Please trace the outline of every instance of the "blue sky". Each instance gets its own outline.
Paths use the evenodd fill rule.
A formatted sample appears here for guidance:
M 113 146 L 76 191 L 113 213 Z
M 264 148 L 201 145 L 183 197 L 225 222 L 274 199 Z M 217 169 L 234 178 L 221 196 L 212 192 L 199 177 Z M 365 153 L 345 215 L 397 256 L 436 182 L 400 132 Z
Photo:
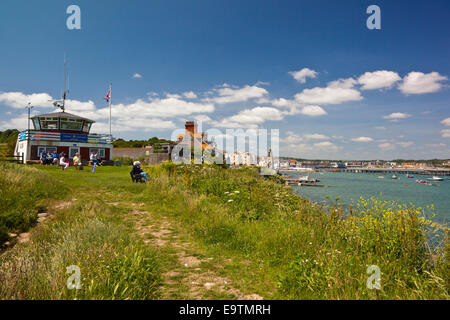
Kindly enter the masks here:
M 185 120 L 203 120 L 203 129 L 250 128 L 280 129 L 280 155 L 309 158 L 360 159 L 427 158 L 450 158 L 450 95 L 448 78 L 450 74 L 449 1 L 364 1 L 360 0 L 332 1 L 237 1 L 233 0 L 183 1 L 75 1 L 45 1 L 1 0 L 0 8 L 0 130 L 26 127 L 25 105 L 30 101 L 35 107 L 32 113 L 39 114 L 54 110 L 47 100 L 60 97 L 63 84 L 62 63 L 66 51 L 69 66 L 70 91 L 67 111 L 97 120 L 92 131 L 108 132 L 108 113 L 104 99 L 109 83 L 113 83 L 113 133 L 115 137 L 139 139 L 155 136 L 170 138 L 174 129 L 182 128 Z M 66 9 L 71 3 L 81 7 L 81 30 L 68 30 L 66 26 Z M 381 8 L 381 30 L 368 30 L 366 8 L 374 3 Z

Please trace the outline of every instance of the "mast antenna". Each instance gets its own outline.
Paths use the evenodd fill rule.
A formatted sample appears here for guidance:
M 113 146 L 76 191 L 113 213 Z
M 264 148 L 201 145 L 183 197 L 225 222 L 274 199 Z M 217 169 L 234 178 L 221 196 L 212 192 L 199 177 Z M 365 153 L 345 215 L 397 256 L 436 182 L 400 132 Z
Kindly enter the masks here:
M 67 85 L 68 79 L 66 67 L 67 64 L 66 59 L 66 54 L 64 54 L 64 90 L 62 96 L 62 101 L 60 100 L 56 100 L 53 102 L 53 106 L 56 107 L 60 108 L 64 113 L 65 111 L 65 103 L 68 92 L 69 94 L 69 89 L 67 89 Z

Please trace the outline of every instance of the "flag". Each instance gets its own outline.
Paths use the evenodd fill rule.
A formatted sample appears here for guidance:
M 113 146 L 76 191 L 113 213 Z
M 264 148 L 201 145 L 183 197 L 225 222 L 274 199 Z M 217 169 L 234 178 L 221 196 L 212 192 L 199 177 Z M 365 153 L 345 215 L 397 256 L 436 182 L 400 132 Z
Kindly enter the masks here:
M 105 98 L 104 98 L 108 103 L 110 101 L 111 93 L 111 88 L 110 88 Z

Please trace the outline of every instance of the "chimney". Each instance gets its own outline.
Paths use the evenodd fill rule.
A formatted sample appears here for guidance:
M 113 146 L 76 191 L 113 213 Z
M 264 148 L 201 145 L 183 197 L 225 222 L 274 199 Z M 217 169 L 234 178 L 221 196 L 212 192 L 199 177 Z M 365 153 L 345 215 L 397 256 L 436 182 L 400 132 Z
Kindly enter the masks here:
M 193 135 L 197 133 L 197 123 L 194 121 L 186 121 L 185 126 L 186 131 L 191 133 Z

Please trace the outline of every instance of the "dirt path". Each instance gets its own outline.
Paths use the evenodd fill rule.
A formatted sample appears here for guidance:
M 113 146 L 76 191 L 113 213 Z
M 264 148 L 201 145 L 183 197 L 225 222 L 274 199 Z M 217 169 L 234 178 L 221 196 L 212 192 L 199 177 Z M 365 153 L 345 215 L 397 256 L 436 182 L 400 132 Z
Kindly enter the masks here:
M 9 233 L 10 240 L 5 243 L 5 247 L 0 251 L 0 255 L 4 254 L 7 251 L 13 248 L 16 244 L 25 243 L 31 240 L 31 231 L 36 227 L 41 224 L 45 224 L 48 219 L 51 218 L 52 214 L 51 212 L 55 210 L 60 209 L 67 207 L 71 205 L 73 200 L 74 201 L 78 199 L 73 199 L 70 201 L 58 201 L 49 206 L 45 212 L 38 213 L 37 218 L 35 222 L 28 231 L 19 234 L 13 233 Z
M 145 204 L 134 204 L 134 209 L 130 213 L 130 218 L 135 224 L 137 234 L 142 238 L 145 243 L 153 245 L 157 247 L 163 252 L 168 254 L 171 258 L 165 265 L 166 269 L 163 274 L 162 299 L 221 299 L 219 298 L 246 300 L 261 300 L 264 298 L 256 294 L 246 294 L 234 287 L 232 281 L 226 277 L 218 274 L 221 262 L 209 257 L 192 243 L 182 237 L 176 230 L 175 226 L 164 216 L 158 216 L 142 209 Z

